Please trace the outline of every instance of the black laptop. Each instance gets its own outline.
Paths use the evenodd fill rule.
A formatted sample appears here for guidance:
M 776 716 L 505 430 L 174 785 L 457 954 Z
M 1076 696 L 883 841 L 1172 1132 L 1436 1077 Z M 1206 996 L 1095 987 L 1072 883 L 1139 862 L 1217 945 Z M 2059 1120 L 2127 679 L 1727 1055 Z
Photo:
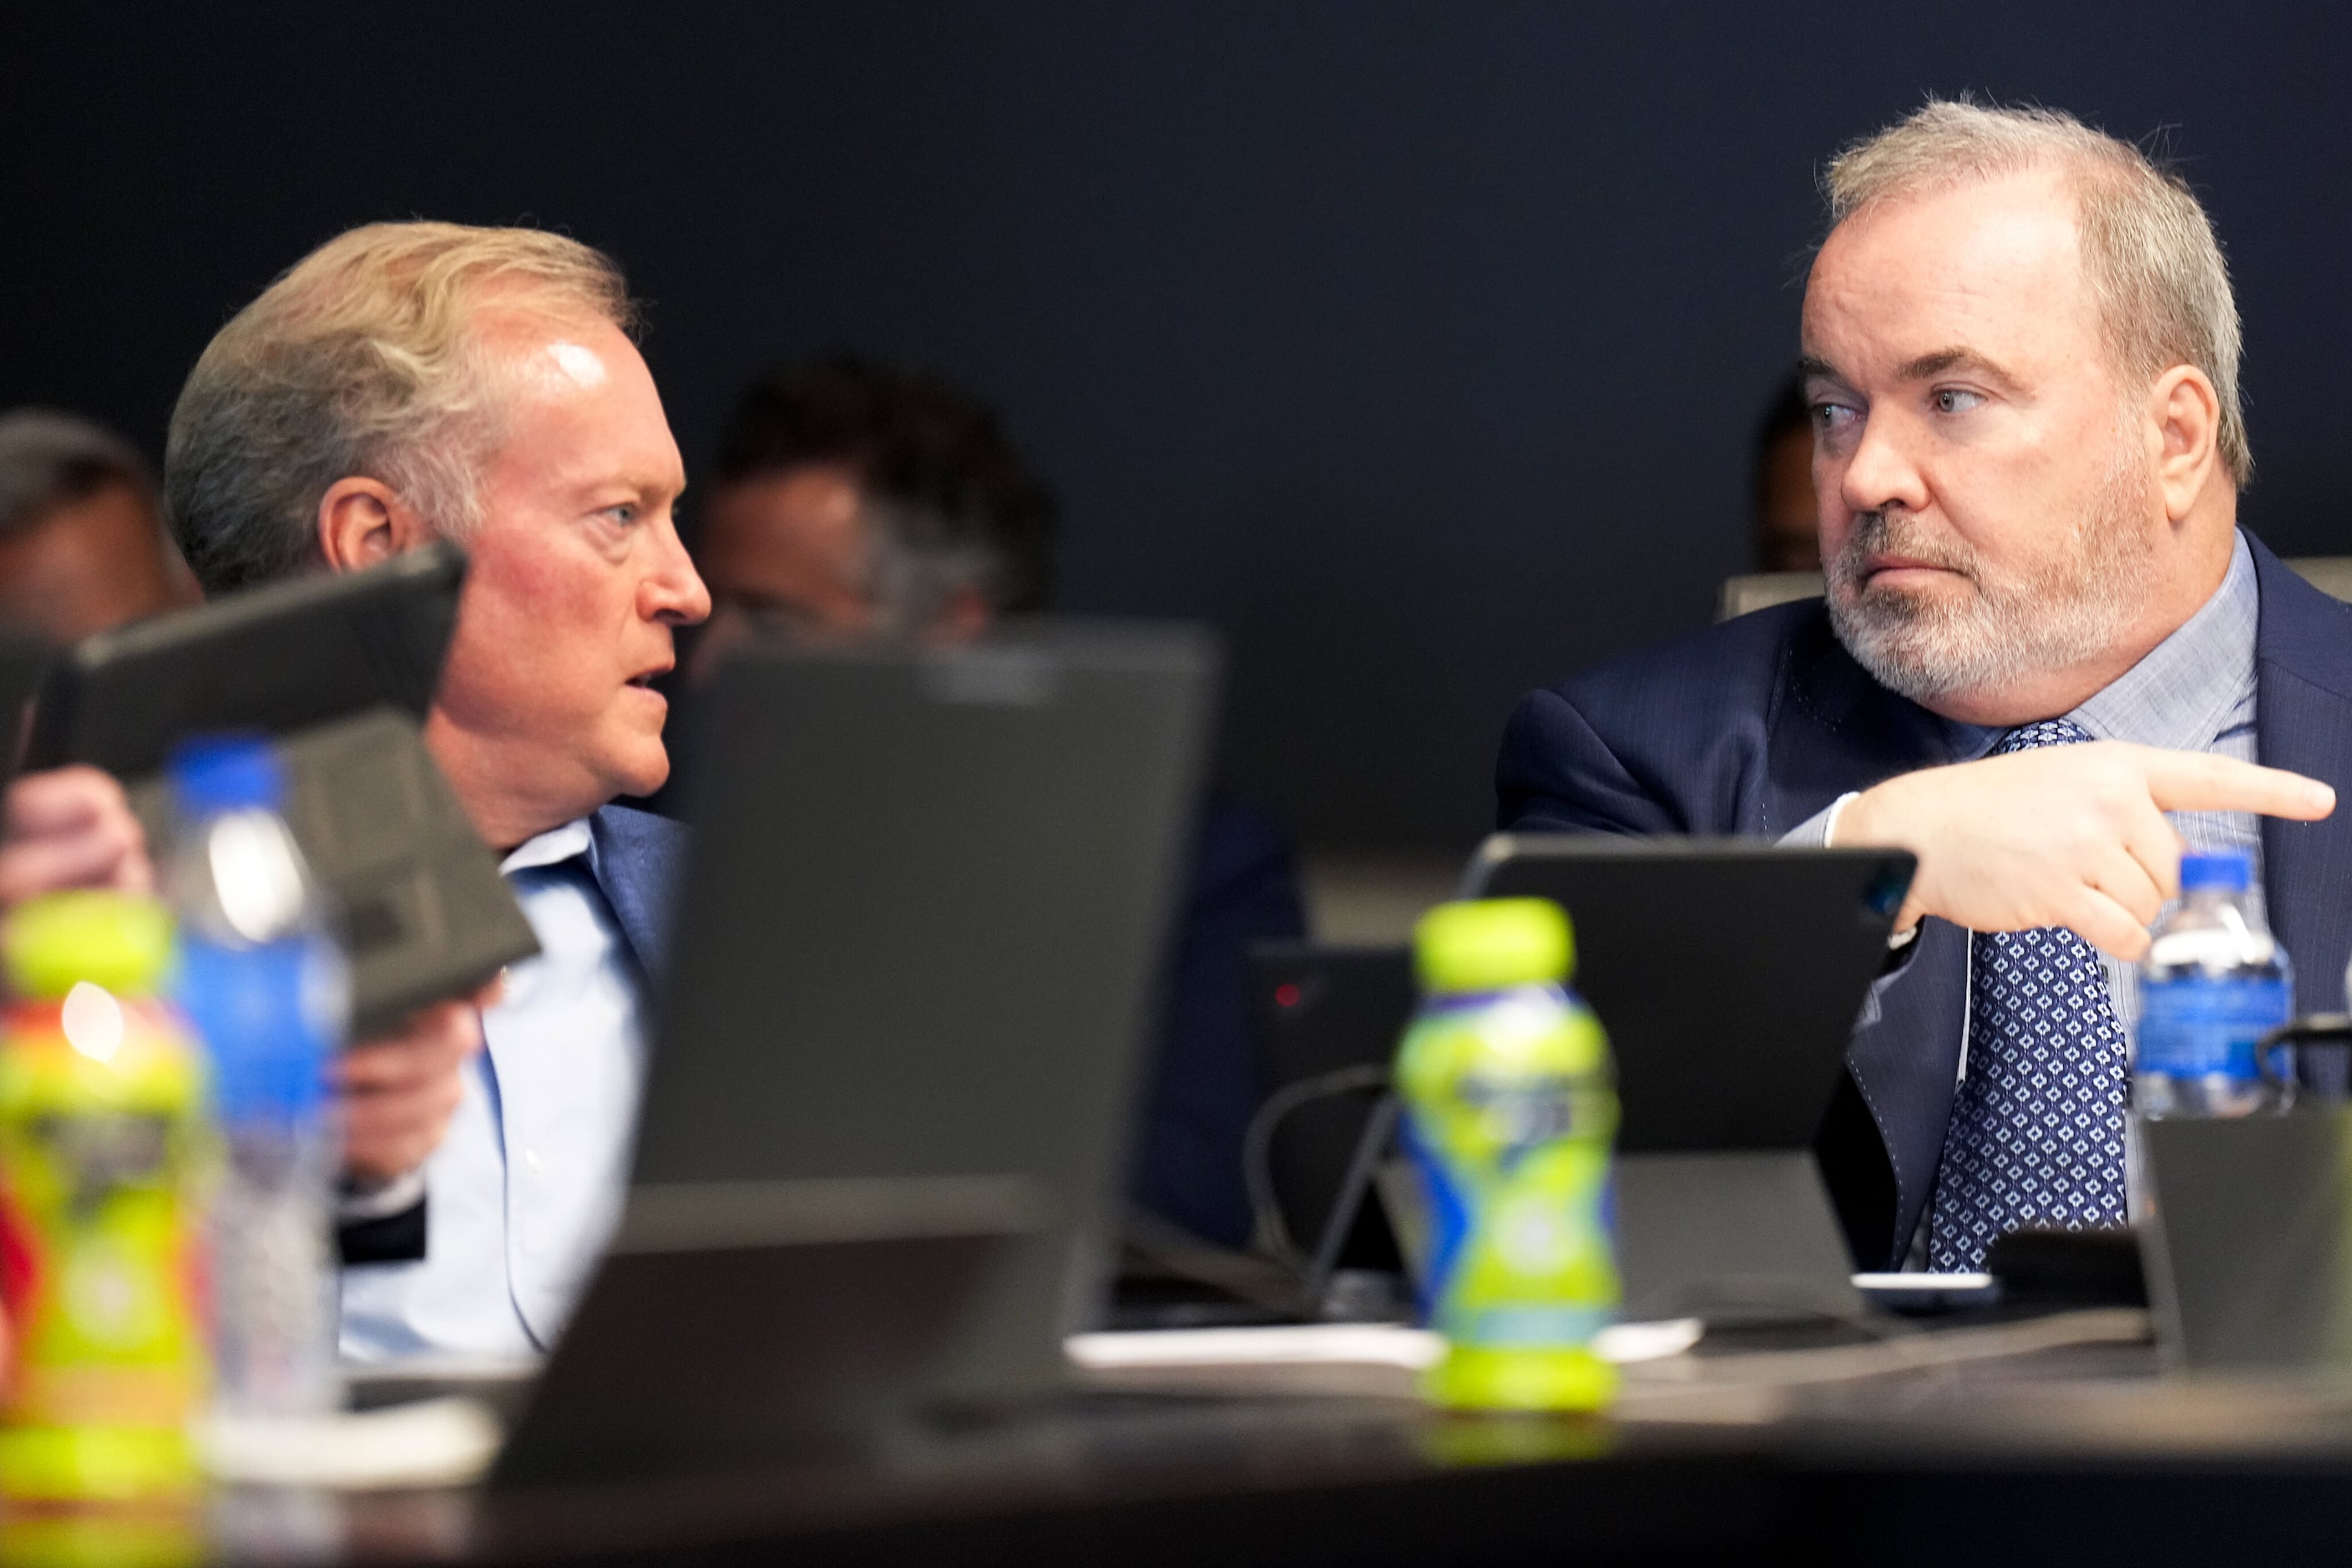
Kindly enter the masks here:
M 898 1420 L 953 1405 L 991 1405 L 1062 1387 L 1064 1336 L 1097 1313 L 1125 1167 L 1124 1142 L 1213 711 L 1218 655 L 1208 636 L 1184 627 L 1057 625 L 960 648 L 766 647 L 732 655 L 697 709 L 696 833 L 655 1035 L 625 1217 L 498 1465 L 502 1485 L 577 1484 L 614 1476 L 786 1462 L 885 1441 Z
M 947 1369 L 975 1300 L 1009 1246 L 1034 1233 L 1044 1214 L 1036 1189 L 1018 1178 L 689 1183 L 638 1188 L 562 1343 L 523 1403 L 521 1421 L 499 1457 L 492 1480 L 499 1486 L 581 1485 L 613 1479 L 754 1468 L 867 1450 L 926 1417 L 925 1398 Z
M 635 1156 L 635 1191 L 672 1192 L 715 1184 L 1015 1179 L 1038 1193 L 1036 1226 L 993 1258 L 936 1380 L 941 1393 L 985 1396 L 1036 1391 L 1063 1378 L 1062 1338 L 1097 1312 L 1125 1174 L 1126 1142 L 1213 714 L 1219 657 L 1208 634 L 1183 627 L 1055 623 L 963 647 L 757 648 L 732 658 L 700 704 L 696 840 L 683 888 Z
M 1828 1104 L 1864 993 L 1888 960 L 1887 937 L 1916 864 L 1906 851 L 1864 848 L 1789 848 L 1754 840 L 1497 834 L 1482 847 L 1465 873 L 1465 897 L 1539 896 L 1560 902 L 1575 924 L 1576 984 L 1608 1027 L 1615 1053 L 1622 1115 L 1617 1147 L 1624 1152 L 1807 1149 Z
M 1886 937 L 1914 866 L 1906 852 L 1872 849 L 1792 849 L 1748 840 L 1497 835 L 1483 845 L 1464 873 L 1463 897 L 1547 897 L 1563 905 L 1574 923 L 1577 987 L 1609 1030 L 1620 1090 L 1618 1232 L 1629 1313 L 1643 1317 L 1783 1302 L 1805 1310 L 1850 1307 L 1847 1258 L 1809 1151 L 1831 1099 L 1856 1014 L 1887 956 Z M 1253 958 L 1254 1004 L 1270 1094 L 1320 1074 L 1335 1083 L 1349 1064 L 1377 1068 L 1391 1060 L 1416 997 L 1409 949 L 1268 949 Z M 1270 1139 L 1268 1177 L 1293 1230 L 1320 1237 L 1325 1266 L 1364 1244 L 1353 1212 L 1369 1190 L 1364 1130 L 1379 1132 L 1377 1099 L 1359 1091 L 1301 1109 L 1295 1130 Z M 1412 1215 L 1391 1216 L 1410 1252 Z

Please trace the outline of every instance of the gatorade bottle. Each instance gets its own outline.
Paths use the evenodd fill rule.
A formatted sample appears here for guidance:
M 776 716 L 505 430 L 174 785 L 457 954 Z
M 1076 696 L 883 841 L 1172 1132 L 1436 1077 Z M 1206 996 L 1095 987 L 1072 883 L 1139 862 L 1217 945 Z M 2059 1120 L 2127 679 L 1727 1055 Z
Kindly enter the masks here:
M 0 1044 L 0 1274 L 14 1333 L 14 1362 L 0 1426 L 0 1493 L 15 1500 L 155 1499 L 191 1491 L 198 1470 L 188 1426 L 206 1393 L 207 1369 L 201 1310 L 199 1185 L 207 1149 L 201 1058 L 156 994 L 171 950 L 171 919 L 158 901 L 89 890 L 48 895 L 18 907 L 0 940 L 13 994 Z
M 1420 921 L 1415 942 L 1424 1000 L 1401 1047 L 1395 1079 L 1407 1109 L 1405 1138 L 1429 1201 L 1430 1247 L 1423 1293 L 1430 1327 L 1447 1340 L 1448 1351 L 1424 1375 L 1424 1392 L 1436 1403 L 1463 1408 L 1581 1410 L 1602 1407 L 1616 1392 L 1616 1371 L 1592 1351 L 1593 1337 L 1612 1320 L 1620 1297 L 1607 1216 L 1611 1147 L 1618 1114 L 1606 1036 L 1596 1017 L 1565 985 L 1573 960 L 1568 917 L 1549 900 L 1517 899 L 1441 904 Z

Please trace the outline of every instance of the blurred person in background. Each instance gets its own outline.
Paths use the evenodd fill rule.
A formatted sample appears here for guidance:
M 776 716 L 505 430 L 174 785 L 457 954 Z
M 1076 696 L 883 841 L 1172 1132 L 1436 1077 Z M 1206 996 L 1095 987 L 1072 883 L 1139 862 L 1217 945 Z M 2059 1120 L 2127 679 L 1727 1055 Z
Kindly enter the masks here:
M 1780 387 L 1757 425 L 1751 447 L 1750 495 L 1757 571 L 1770 573 L 1822 570 L 1817 505 L 1813 483 L 1813 418 L 1801 377 L 1792 374 Z
M 195 586 L 164 527 L 153 477 L 144 460 L 125 441 L 89 421 L 58 412 L 21 408 L 0 416 L 0 621 L 57 646 L 197 600 Z
M 694 657 L 698 671 L 761 626 L 831 638 L 884 636 L 956 642 L 981 635 L 1002 617 L 1047 610 L 1055 585 L 1059 507 L 987 405 L 941 379 L 842 356 L 773 373 L 748 390 L 727 427 L 697 541 L 697 559 L 713 596 L 712 621 Z M 1202 1238 L 1235 1248 L 1248 1243 L 1252 1218 L 1240 1161 L 1244 1134 L 1259 1101 L 1259 1079 L 1250 1037 L 1244 955 L 1252 942 L 1299 939 L 1306 926 L 1284 836 L 1271 819 L 1241 803 L 1213 795 L 1202 807 L 1133 1170 L 1130 1193 L 1145 1208 Z
M 1053 597 L 1059 523 L 1057 500 L 1013 446 L 994 412 L 943 381 L 843 356 L 772 374 L 745 394 L 723 437 L 713 492 L 697 531 L 697 553 L 713 591 L 713 615 L 698 656 L 705 659 L 760 623 L 830 636 L 896 635 L 953 641 L 974 637 L 1004 616 L 1043 612 Z
M 0 625 L 58 646 L 195 600 L 195 589 L 163 526 L 152 474 L 133 448 L 100 426 L 72 416 L 34 408 L 0 414 Z M 9 784 L 0 813 L 0 916 L 29 898 L 81 887 L 150 893 L 154 880 L 142 829 L 119 783 L 97 768 L 69 767 L 29 774 Z M 6 1360 L 5 1303 L 0 1303 L 0 1364 Z

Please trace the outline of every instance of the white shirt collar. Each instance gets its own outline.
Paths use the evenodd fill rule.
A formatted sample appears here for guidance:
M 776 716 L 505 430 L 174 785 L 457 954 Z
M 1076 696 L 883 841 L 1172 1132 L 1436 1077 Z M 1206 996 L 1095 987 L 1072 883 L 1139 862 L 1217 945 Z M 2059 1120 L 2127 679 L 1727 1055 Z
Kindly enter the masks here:
M 549 867 L 578 856 L 589 854 L 593 847 L 593 837 L 588 818 L 583 817 L 540 834 L 510 850 L 499 866 L 502 875 L 526 869 Z

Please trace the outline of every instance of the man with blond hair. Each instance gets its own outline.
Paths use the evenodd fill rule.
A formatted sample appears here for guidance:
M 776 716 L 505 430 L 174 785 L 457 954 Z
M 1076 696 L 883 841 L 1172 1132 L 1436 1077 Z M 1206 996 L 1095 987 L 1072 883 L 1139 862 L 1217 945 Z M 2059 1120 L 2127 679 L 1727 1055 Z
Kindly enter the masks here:
M 650 375 L 630 336 L 635 315 L 618 268 L 587 246 L 539 231 L 407 223 L 368 226 L 336 237 L 297 264 L 222 329 L 194 367 L 170 423 L 164 489 L 182 552 L 209 593 L 222 593 L 308 571 L 362 569 L 440 537 L 462 542 L 472 566 L 425 741 L 521 900 L 544 952 L 509 973 L 502 997 L 481 1013 L 482 1052 L 409 1064 L 400 1084 L 346 1077 L 346 1094 L 413 1091 L 417 1075 L 446 1079 L 454 1115 L 423 1168 L 422 1254 L 345 1269 L 343 1347 L 362 1359 L 429 1352 L 530 1354 L 551 1346 L 617 1215 L 642 1078 L 647 974 L 659 963 L 669 880 L 683 831 L 611 801 L 656 790 L 667 778 L 666 702 L 650 684 L 673 666 L 672 628 L 704 618 L 709 602 L 673 526 L 684 468 Z
M 1864 1009 L 1818 1149 L 1860 1266 L 1979 1269 L 1993 1239 L 2020 1226 L 2112 1226 L 2127 1213 L 2123 1110 L 2133 971 L 2178 883 L 2182 846 L 2251 854 L 2306 1010 L 2335 1009 L 2352 939 L 2352 826 L 2332 819 L 2333 783 L 2352 775 L 2352 612 L 2304 583 L 2235 524 L 2251 459 L 2238 399 L 2239 324 L 2220 246 L 2189 187 L 2133 147 L 2057 112 L 1934 101 L 1830 164 L 1830 220 L 1804 298 L 1801 366 L 1811 411 L 1826 599 L 1775 607 L 1529 695 L 1509 722 L 1497 771 L 1500 824 L 1515 830 L 1770 836 L 1789 843 L 1903 846 L 1919 858 L 1888 967 Z

